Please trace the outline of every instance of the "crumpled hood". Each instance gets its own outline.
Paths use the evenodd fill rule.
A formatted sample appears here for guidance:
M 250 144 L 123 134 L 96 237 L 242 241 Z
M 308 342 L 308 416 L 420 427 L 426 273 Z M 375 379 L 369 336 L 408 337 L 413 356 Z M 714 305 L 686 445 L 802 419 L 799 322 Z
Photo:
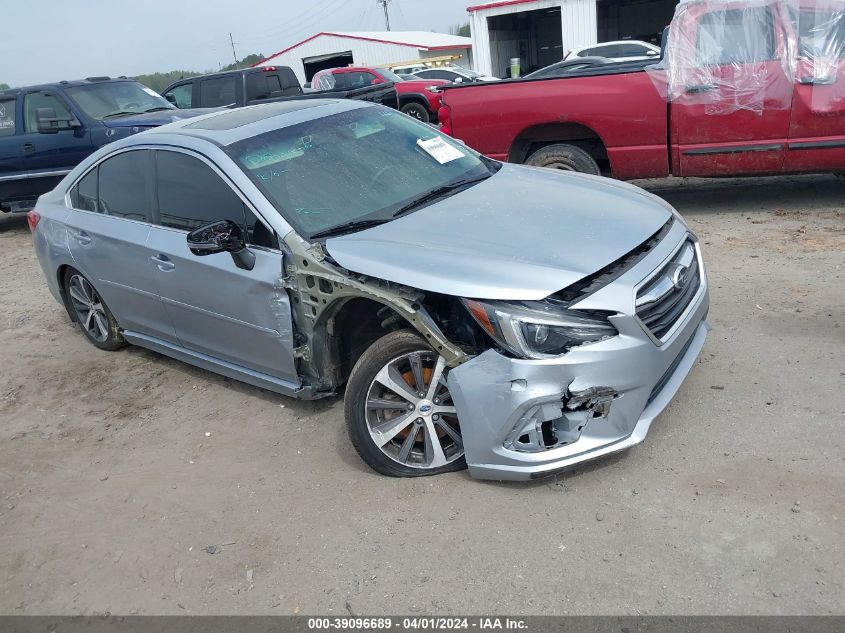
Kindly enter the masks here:
M 671 215 L 668 208 L 640 189 L 618 181 L 553 170 L 505 164 L 496 175 L 470 188 L 395 221 L 326 241 L 326 250 L 337 263 L 348 270 L 432 292 L 481 299 L 540 300 L 605 267 L 639 245 L 661 228 Z
M 164 110 L 140 114 L 128 115 L 106 119 L 102 121 L 103 125 L 110 128 L 135 127 L 153 127 L 162 126 L 172 122 L 197 116 L 218 110 L 218 108 L 177 109 L 175 108 L 170 110 Z

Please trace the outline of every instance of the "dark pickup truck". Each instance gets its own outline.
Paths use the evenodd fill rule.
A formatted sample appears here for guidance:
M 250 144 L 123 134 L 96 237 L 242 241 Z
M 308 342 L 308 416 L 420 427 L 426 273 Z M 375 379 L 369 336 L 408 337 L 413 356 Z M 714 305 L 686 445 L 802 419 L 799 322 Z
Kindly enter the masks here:
M 152 90 L 133 80 L 124 78 L 92 77 L 84 80 L 60 82 L 0 91 L 0 210 L 5 211 L 25 211 L 32 207 L 37 197 L 50 190 L 76 165 L 99 147 L 132 134 L 177 120 L 199 115 L 209 110 L 179 110 Z
M 171 103 L 181 108 L 239 107 L 288 99 L 321 99 L 344 98 L 369 101 L 397 109 L 398 105 L 397 92 L 392 82 L 381 83 L 343 90 L 325 90 L 304 92 L 294 72 L 287 66 L 264 66 L 204 75 L 178 81 L 165 89 L 163 96 Z

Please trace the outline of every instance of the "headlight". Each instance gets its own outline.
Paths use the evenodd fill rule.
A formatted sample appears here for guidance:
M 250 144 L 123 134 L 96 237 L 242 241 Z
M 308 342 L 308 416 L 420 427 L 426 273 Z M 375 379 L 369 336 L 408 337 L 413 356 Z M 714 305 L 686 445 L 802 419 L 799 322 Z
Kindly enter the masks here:
M 464 304 L 478 324 L 504 349 L 519 357 L 533 359 L 541 359 L 559 356 L 574 347 L 607 339 L 617 335 L 617 331 L 604 314 L 586 313 L 563 309 L 546 301 L 516 302 L 482 301 L 463 299 Z

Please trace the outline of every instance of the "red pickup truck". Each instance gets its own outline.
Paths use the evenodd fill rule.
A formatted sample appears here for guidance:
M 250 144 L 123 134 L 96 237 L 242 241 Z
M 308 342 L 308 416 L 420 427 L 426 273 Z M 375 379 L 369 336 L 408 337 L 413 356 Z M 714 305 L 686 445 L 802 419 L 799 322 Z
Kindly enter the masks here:
M 816 172 L 845 172 L 845 4 L 840 0 L 798 0 L 790 6 L 777 0 L 745 2 L 695 0 L 678 5 L 662 62 L 647 68 L 648 62 L 599 66 L 562 78 L 517 80 L 444 88 L 439 118 L 442 130 L 484 154 L 503 161 L 608 175 L 621 179 L 665 177 L 670 175 L 707 177 Z
M 386 68 L 356 67 L 339 67 L 318 71 L 312 79 L 312 87 L 319 90 L 364 87 L 393 81 L 398 97 L 400 111 L 424 122 L 437 121 L 437 116 L 441 103 L 440 87 L 451 84 L 447 81 L 431 79 L 405 80 Z

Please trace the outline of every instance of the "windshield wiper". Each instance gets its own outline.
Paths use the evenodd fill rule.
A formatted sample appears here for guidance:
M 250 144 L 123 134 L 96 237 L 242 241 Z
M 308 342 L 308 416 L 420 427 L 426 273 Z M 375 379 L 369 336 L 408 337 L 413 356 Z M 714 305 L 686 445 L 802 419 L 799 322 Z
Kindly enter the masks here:
M 354 220 L 347 222 L 322 230 L 310 235 L 310 239 L 320 238 L 333 236 L 382 224 L 390 221 L 385 218 L 374 218 L 368 219 Z
M 143 113 L 148 113 L 166 110 L 171 110 L 177 108 L 173 107 L 158 106 L 143 111 Z
M 141 114 L 142 113 L 131 111 L 117 111 L 119 112 L 114 112 L 106 115 L 101 118 L 105 119 L 118 116 L 133 115 Z
M 402 215 L 431 201 L 444 196 L 451 192 L 464 187 L 484 180 L 490 177 L 490 174 L 475 178 L 459 180 L 437 188 L 426 193 L 399 208 L 393 215 L 394 218 Z

